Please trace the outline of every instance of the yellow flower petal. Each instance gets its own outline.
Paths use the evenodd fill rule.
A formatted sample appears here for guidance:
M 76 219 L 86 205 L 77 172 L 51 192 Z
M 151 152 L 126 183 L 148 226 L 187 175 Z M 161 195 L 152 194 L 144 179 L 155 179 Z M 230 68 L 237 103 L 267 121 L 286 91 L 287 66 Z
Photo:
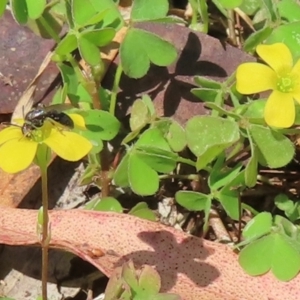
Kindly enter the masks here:
M 272 89 L 276 89 L 277 77 L 276 73 L 269 67 L 265 65 L 258 63 L 245 63 L 240 65 L 237 69 L 236 76 L 237 81 L 236 86 L 237 91 L 242 94 L 251 94 L 260 92 Z
M 87 155 L 92 148 L 92 145 L 90 141 L 76 133 L 69 131 L 62 131 L 58 129 L 53 128 L 51 135 L 46 139 L 45 138 L 44 143 L 50 147 L 56 154 L 66 160 L 71 161 L 77 161 Z
M 14 124 L 18 124 L 16 125 L 22 126 L 24 124 L 25 120 L 22 118 L 16 118 L 18 119 L 13 119 L 12 122 Z
M 0 146 L 0 166 L 5 172 L 10 173 L 16 173 L 25 169 L 29 167 L 33 160 L 35 156 L 38 144 L 24 137 L 20 139 L 14 139 L 7 142 Z
M 264 116 L 266 123 L 270 126 L 280 128 L 288 128 L 293 125 L 295 118 L 295 105 L 294 100 L 291 94 L 286 93 L 282 93 L 278 91 L 273 91 L 267 101 L 264 112 Z
M 23 134 L 22 133 L 21 128 L 14 126 L 10 126 L 0 131 L 0 145 L 14 139 L 19 139 L 23 138 Z
M 281 72 L 279 71 L 285 70 L 289 73 L 292 69 L 293 63 L 293 59 L 291 53 L 289 49 L 285 44 L 281 43 L 274 43 L 276 44 L 268 45 L 258 45 L 256 49 L 256 51 L 261 58 L 276 72 Z
M 81 115 L 77 114 L 70 114 L 72 113 L 68 114 L 68 116 L 72 119 L 74 123 L 74 127 L 77 129 L 82 130 L 86 130 L 85 122 L 84 118 Z

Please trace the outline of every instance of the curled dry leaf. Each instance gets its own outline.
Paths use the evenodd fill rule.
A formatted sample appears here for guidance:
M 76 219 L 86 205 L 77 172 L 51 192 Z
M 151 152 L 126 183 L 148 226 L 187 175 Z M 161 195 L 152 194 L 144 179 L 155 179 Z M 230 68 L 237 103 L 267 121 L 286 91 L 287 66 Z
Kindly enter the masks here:
M 280 282 L 269 273 L 258 277 L 251 277 L 245 274 L 238 264 L 237 257 L 229 247 L 191 236 L 166 226 L 134 217 L 129 215 L 106 212 L 99 212 L 75 210 L 61 211 L 50 211 L 51 229 L 51 247 L 60 248 L 70 251 L 88 261 L 109 276 L 112 274 L 113 270 L 124 262 L 132 259 L 137 267 L 146 264 L 154 266 L 161 276 L 161 292 L 170 292 L 180 294 L 183 299 L 188 300 L 198 299 L 205 300 L 217 299 L 236 300 L 265 300 L 300 299 L 300 275 L 289 282 Z M 37 211 L 1 207 L 0 212 L 0 243 L 12 245 L 28 245 L 37 243 L 36 230 Z M 99 256 L 93 254 L 94 248 L 101 252 Z

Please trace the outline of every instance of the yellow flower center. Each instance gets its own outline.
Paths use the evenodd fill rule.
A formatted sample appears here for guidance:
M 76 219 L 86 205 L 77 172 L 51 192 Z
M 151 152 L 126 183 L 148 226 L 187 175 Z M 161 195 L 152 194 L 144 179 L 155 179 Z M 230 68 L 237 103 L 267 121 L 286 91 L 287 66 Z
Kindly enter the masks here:
M 292 75 L 291 77 L 291 74 L 287 74 L 284 76 L 279 76 L 278 80 L 277 85 L 278 90 L 284 93 L 289 93 L 293 91 L 294 89 L 295 83 L 295 81 Z
M 31 129 L 27 137 L 25 138 L 32 140 L 32 141 L 37 143 L 41 143 L 47 138 L 50 136 L 52 128 L 54 127 L 48 122 L 44 122 L 43 126 L 41 127 Z
M 28 138 L 37 143 L 39 143 L 43 141 L 44 139 L 44 130 L 43 132 L 42 128 L 37 128 L 39 129 L 34 129 L 31 133 L 30 137 L 28 137 Z

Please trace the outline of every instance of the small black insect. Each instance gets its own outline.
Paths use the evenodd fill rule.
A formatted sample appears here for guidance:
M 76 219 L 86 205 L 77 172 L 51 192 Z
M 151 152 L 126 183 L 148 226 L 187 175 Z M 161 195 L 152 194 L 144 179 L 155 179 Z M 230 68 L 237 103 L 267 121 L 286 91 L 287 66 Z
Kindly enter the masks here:
M 33 108 L 25 115 L 24 119 L 24 123 L 22 127 L 22 132 L 24 136 L 30 136 L 34 130 L 43 126 L 45 120 L 48 119 L 56 122 L 60 124 L 65 127 L 74 128 L 74 123 L 72 119 L 68 115 L 61 111 L 60 110 L 66 105 L 55 105 L 47 107 L 41 105 L 36 106 L 38 107 Z

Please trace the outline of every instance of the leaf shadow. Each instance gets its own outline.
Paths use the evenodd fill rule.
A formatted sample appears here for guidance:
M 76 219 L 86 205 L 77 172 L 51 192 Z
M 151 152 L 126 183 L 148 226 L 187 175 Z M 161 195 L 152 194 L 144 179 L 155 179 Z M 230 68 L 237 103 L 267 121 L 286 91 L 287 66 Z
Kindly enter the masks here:
M 139 79 L 133 79 L 123 74 L 121 78 L 120 87 L 120 91 L 117 96 L 118 104 L 117 114 L 120 118 L 124 117 L 134 101 L 146 92 L 155 102 L 162 103 L 163 110 L 162 115 L 169 117 L 174 115 L 181 101 L 186 101 L 200 104 L 200 110 L 203 110 L 202 114 L 206 111 L 200 99 L 199 99 L 191 93 L 191 89 L 197 86 L 193 82 L 193 76 L 203 76 L 215 79 L 226 78 L 228 75 L 224 68 L 211 61 L 205 60 L 201 60 L 202 48 L 202 44 L 200 38 L 195 33 L 190 31 L 184 45 L 181 50 L 179 45 L 175 40 L 174 43 L 179 53 L 177 61 L 168 67 L 159 67 L 151 64 L 150 68 L 146 75 Z M 116 64 L 112 64 L 102 83 L 105 88 L 111 88 L 116 68 Z
M 177 241 L 174 235 L 167 231 L 161 230 L 162 231 L 142 232 L 137 235 L 143 242 L 149 245 L 153 248 L 153 251 L 136 251 L 122 257 L 122 260 L 117 262 L 116 265 L 119 266 L 125 261 L 132 259 L 136 266 L 146 264 L 156 267 L 154 268 L 160 273 L 162 286 L 161 291 L 164 292 L 168 291 L 175 286 L 177 281 L 182 279 L 182 275 L 188 277 L 196 285 L 200 287 L 205 287 L 212 283 L 217 278 L 220 276 L 220 272 L 213 266 L 205 262 L 206 258 L 214 253 L 214 250 L 203 247 L 202 240 L 190 237 Z

